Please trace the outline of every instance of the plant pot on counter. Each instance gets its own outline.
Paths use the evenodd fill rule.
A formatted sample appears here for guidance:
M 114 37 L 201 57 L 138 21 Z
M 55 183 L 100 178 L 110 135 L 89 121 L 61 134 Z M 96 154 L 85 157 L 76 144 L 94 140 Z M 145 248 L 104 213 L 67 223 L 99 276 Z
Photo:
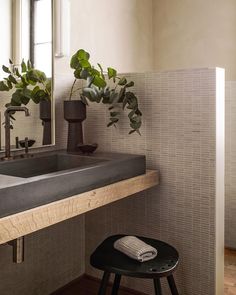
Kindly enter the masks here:
M 43 122 L 43 140 L 42 144 L 45 145 L 49 145 L 52 143 L 51 140 L 51 105 L 51 101 L 41 101 L 40 104 L 40 118 Z
M 78 146 L 83 143 L 83 132 L 82 123 L 86 118 L 86 106 L 82 101 L 78 100 L 73 100 L 69 101 L 64 101 L 64 119 L 69 122 L 68 131 L 67 151 L 72 153 L 74 152 L 78 152 L 79 150 Z

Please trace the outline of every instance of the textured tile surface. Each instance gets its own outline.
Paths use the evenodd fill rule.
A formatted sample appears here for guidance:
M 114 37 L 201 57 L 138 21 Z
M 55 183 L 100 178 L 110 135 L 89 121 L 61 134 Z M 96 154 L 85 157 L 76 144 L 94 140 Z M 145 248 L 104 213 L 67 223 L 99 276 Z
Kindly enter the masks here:
M 128 136 L 129 127 L 126 117 L 122 116 L 120 123 L 116 128 L 107 129 L 108 113 L 98 105 L 91 105 L 88 109 L 88 116 L 85 128 L 86 142 L 99 142 L 99 150 L 146 154 L 148 167 L 161 170 L 161 186 L 91 212 L 84 217 L 73 219 L 29 236 L 26 240 L 26 262 L 21 265 L 12 264 L 11 247 L 4 245 L 0 247 L 0 295 L 45 295 L 74 279 L 84 271 L 84 263 L 89 274 L 101 275 L 89 266 L 89 256 L 93 250 L 106 236 L 117 233 L 136 234 L 150 236 L 171 243 L 179 250 L 181 260 L 177 275 L 177 283 L 182 295 L 213 295 L 215 279 L 214 275 L 215 231 L 215 70 L 201 69 L 145 74 L 133 74 L 129 77 L 137 83 L 135 90 L 139 97 L 144 117 L 142 136 L 136 135 Z M 56 148 L 65 148 L 67 133 L 67 125 L 63 119 L 63 100 L 67 99 L 72 79 L 70 75 L 57 74 L 55 79 L 56 117 Z M 123 279 L 127 286 L 153 295 L 152 284 L 145 280 Z M 165 289 L 165 295 L 169 294 L 169 290 Z
M 226 153 L 225 178 L 225 243 L 226 247 L 232 248 L 236 249 L 236 82 L 226 81 L 226 111 L 225 109 L 226 116 L 226 124 L 225 131 L 226 139 L 225 141 Z
M 108 235 L 119 233 L 135 234 L 144 235 L 163 240 L 175 246 L 180 254 L 180 266 L 177 272 L 177 283 L 182 295 L 214 295 L 215 273 L 214 274 L 215 228 L 215 165 L 216 161 L 215 146 L 215 70 L 207 69 L 185 70 L 159 73 L 137 74 L 131 76 L 136 85 L 135 91 L 140 99 L 143 118 L 142 136 L 137 135 L 127 136 L 129 129 L 126 118 L 122 116 L 120 124 L 115 128 L 107 129 L 106 126 L 108 114 L 99 106 L 90 107 L 85 129 L 86 138 L 88 142 L 98 142 L 100 150 L 146 154 L 149 169 L 160 169 L 161 181 L 160 186 L 122 201 L 91 212 L 86 215 L 85 229 L 86 241 L 86 271 L 92 275 L 101 275 L 89 266 L 89 256 L 96 246 Z M 125 279 L 124 281 L 127 286 L 153 295 L 153 289 L 150 282 L 143 280 Z M 165 294 L 169 294 L 169 290 L 165 289 Z

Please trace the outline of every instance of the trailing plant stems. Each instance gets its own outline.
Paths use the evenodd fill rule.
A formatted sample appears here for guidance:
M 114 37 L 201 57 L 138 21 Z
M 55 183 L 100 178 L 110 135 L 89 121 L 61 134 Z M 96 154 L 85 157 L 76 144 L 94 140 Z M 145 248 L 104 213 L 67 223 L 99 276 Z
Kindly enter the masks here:
M 73 89 L 76 83 L 77 79 L 74 79 L 74 81 L 71 88 L 69 99 L 71 101 L 72 100 L 72 96 L 75 91 L 73 91 Z
M 115 126 L 119 119 L 120 112 L 115 110 L 116 106 L 121 106 L 123 110 L 129 110 L 128 117 L 131 129 L 129 134 L 136 132 L 140 135 L 140 128 L 142 124 L 142 114 L 138 105 L 138 100 L 135 94 L 129 89 L 135 85 L 133 81 L 128 82 L 126 77 L 118 77 L 116 69 L 109 67 L 107 69 L 107 74 L 103 69 L 100 63 L 97 64 L 100 70 L 98 70 L 89 62 L 90 54 L 83 49 L 79 49 L 72 57 L 70 63 L 71 68 L 74 70 L 74 75 L 75 79 L 73 82 L 69 99 L 71 101 L 73 93 L 79 90 L 82 90 L 80 94 L 80 99 L 83 103 L 88 104 L 88 101 L 91 102 L 101 103 L 109 106 L 110 121 L 106 126 Z M 87 86 L 74 90 L 75 84 L 77 80 L 87 81 Z M 113 86 L 109 86 L 106 80 L 113 80 Z
M 74 79 L 70 92 L 69 99 L 70 102 L 72 99 L 73 94 L 78 91 L 83 89 L 85 87 L 80 87 L 74 90 L 73 90 L 78 79 Z M 91 86 L 93 82 L 93 80 L 89 83 L 88 87 L 92 87 Z M 119 80 L 121 80 L 121 78 L 117 76 L 116 78 Z M 109 73 L 107 72 L 103 73 L 102 71 L 103 75 L 105 74 L 106 75 Z M 116 85 L 114 89 L 115 90 L 117 89 L 118 85 Z

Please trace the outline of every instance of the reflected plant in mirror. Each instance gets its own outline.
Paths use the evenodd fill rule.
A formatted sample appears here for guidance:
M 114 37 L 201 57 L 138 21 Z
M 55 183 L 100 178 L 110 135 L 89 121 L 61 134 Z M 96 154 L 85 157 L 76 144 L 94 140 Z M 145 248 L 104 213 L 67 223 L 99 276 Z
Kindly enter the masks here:
M 31 116 L 27 119 L 21 111 L 13 114 L 15 121 L 11 122 L 14 127 L 11 131 L 11 150 L 23 147 L 25 138 L 28 138 L 33 147 L 40 147 L 54 143 L 54 119 L 52 118 L 54 103 L 52 92 L 53 72 L 53 0 L 0 0 L 0 7 L 2 14 L 0 21 L 0 41 L 4 45 L 0 53 L 0 65 L 4 65 L 0 71 L 0 121 L 3 121 L 6 106 L 22 106 L 27 105 Z M 0 150 L 4 151 L 5 141 L 5 127 L 1 124 L 0 145 Z M 8 61 L 10 57 L 10 64 Z
M 23 58 L 20 68 L 16 65 L 9 58 L 9 66 L 3 65 L 2 69 L 7 76 L 4 79 L 4 81 L 0 81 L 0 91 L 10 92 L 10 101 L 5 104 L 5 107 L 27 105 L 31 101 L 36 104 L 40 104 L 40 118 L 43 122 L 44 128 L 43 145 L 51 143 L 51 80 L 46 77 L 45 73 L 39 70 L 34 68 L 29 60 L 26 63 Z M 14 116 L 10 116 L 12 120 L 15 120 Z
M 9 60 L 10 65 L 8 67 L 4 65 L 2 67 L 3 71 L 8 75 L 4 79 L 4 81 L 0 81 L 0 91 L 12 91 L 11 100 L 6 105 L 6 107 L 11 106 L 16 106 L 27 105 L 31 99 L 36 105 L 42 101 L 51 101 L 51 80 L 46 77 L 45 73 L 41 71 L 34 68 L 29 60 L 25 63 L 22 59 L 21 66 L 21 70 Z

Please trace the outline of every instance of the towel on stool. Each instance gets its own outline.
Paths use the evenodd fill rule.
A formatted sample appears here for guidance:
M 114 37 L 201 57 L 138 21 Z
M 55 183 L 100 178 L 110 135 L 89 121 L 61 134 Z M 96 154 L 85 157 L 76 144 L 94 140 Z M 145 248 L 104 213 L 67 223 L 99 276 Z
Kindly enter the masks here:
M 153 247 L 147 244 L 134 236 L 126 236 L 117 240 L 114 244 L 114 248 L 120 251 L 125 254 L 131 258 L 139 261 L 140 262 L 144 262 L 153 259 L 157 256 L 157 250 Z

